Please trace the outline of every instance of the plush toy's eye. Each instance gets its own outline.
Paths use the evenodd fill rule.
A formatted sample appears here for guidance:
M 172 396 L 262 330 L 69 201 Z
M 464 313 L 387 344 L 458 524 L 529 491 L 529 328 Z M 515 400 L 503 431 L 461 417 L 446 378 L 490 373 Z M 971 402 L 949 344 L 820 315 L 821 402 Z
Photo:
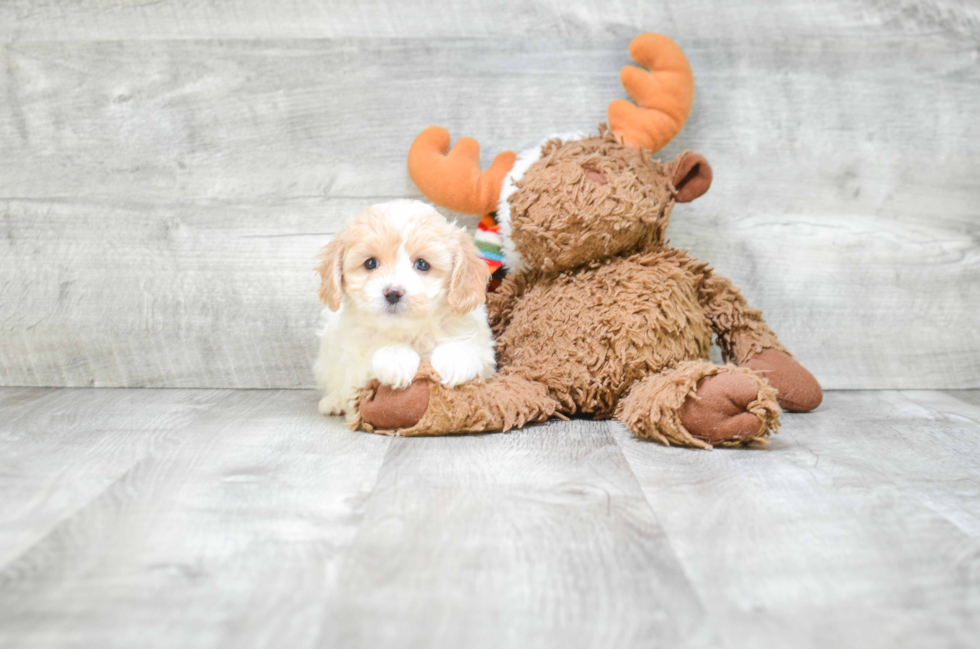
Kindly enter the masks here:
M 430 264 L 423 259 L 417 259 L 414 265 L 415 269 L 422 272 L 428 271 L 430 268 Z
M 608 183 L 608 179 L 605 173 L 597 168 L 587 167 L 584 170 L 584 174 L 586 178 L 594 183 L 601 185 L 604 185 Z
M 378 260 L 374 257 L 367 259 L 364 263 L 364 267 L 368 270 L 373 270 L 377 268 L 379 264 Z

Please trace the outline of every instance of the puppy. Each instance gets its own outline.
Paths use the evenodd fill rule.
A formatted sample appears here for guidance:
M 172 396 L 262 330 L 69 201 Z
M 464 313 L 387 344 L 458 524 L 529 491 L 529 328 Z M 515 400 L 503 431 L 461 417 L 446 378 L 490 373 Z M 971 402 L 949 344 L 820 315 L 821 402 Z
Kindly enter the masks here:
M 487 379 L 495 370 L 493 343 L 484 304 L 490 272 L 466 231 L 451 224 L 431 206 L 416 200 L 399 200 L 370 207 L 354 216 L 347 225 L 320 253 L 317 270 L 321 278 L 319 297 L 327 308 L 323 310 L 320 348 L 314 371 L 323 396 L 318 406 L 321 414 L 349 414 L 356 391 L 372 379 L 399 389 L 410 385 L 422 360 L 428 361 L 449 388 L 478 377 Z

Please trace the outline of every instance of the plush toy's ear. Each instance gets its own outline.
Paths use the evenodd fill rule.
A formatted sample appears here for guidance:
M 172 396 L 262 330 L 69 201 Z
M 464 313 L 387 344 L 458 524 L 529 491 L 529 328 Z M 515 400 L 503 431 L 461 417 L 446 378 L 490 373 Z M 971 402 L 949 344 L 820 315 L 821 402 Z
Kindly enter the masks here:
M 476 247 L 465 230 L 460 230 L 457 236 L 457 245 L 453 258 L 453 265 L 448 296 L 448 302 L 451 310 L 458 315 L 466 314 L 486 302 L 486 289 L 491 274 L 488 265 L 479 255 Z
M 679 155 L 675 162 L 672 182 L 675 189 L 675 200 L 680 203 L 691 202 L 705 193 L 710 187 L 713 176 L 712 168 L 702 155 L 690 152 L 686 152 Z
M 321 284 L 319 291 L 319 299 L 332 311 L 336 311 L 340 308 L 342 293 L 342 285 L 343 281 L 342 272 L 343 257 L 345 248 L 343 233 L 339 233 L 321 250 L 318 256 L 319 263 L 315 269 L 320 274 Z

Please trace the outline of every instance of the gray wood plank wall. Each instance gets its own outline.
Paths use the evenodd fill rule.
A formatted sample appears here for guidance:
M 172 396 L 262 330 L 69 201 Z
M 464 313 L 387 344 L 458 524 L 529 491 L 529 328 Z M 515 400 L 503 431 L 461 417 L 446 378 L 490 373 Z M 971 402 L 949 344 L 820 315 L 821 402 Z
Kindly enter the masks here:
M 980 10 L 976 3 L 917 0 L 774 4 L 760 0 L 666 0 L 655 2 L 366 2 L 125 2 L 16 0 L 0 6 L 0 385 L 52 386 L 308 387 L 318 309 L 311 259 L 348 215 L 374 201 L 419 194 L 406 176 L 404 157 L 416 132 L 433 122 L 482 141 L 486 161 L 504 148 L 523 148 L 551 132 L 597 128 L 609 100 L 625 95 L 617 83 L 630 38 L 641 31 L 662 31 L 677 39 L 692 60 L 699 90 L 688 128 L 662 153 L 666 157 L 691 148 L 705 154 L 715 167 L 716 183 L 705 198 L 675 210 L 670 237 L 733 278 L 800 359 L 830 388 L 980 388 Z

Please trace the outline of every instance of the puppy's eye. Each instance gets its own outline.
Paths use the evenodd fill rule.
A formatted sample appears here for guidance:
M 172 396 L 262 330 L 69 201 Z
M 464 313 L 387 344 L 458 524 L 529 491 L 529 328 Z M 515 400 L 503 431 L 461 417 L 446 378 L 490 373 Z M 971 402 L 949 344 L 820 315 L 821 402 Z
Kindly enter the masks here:
M 414 266 L 416 270 L 423 272 L 430 270 L 430 264 L 423 259 L 419 259 L 415 261 Z
M 378 260 L 374 257 L 367 259 L 364 263 L 364 267 L 369 270 L 373 270 L 377 268 L 379 264 Z

